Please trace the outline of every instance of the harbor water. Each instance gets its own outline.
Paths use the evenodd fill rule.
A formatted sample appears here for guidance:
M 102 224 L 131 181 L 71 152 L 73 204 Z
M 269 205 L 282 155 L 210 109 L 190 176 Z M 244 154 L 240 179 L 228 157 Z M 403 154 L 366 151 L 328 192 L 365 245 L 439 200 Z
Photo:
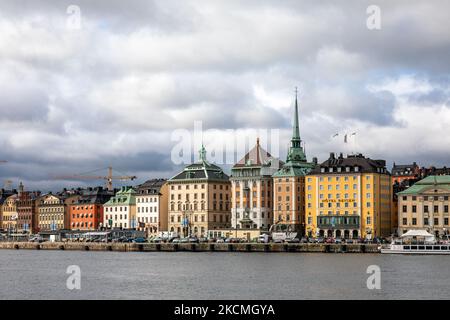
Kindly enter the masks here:
M 205 252 L 109 252 L 26 250 L 0 250 L 0 299 L 217 299 L 450 299 L 450 256 L 391 255 L 371 254 L 271 253 Z M 70 265 L 78 266 L 80 271 L 80 289 L 68 289 L 67 280 L 71 275 L 66 273 Z M 369 266 L 380 267 L 380 289 L 368 289 L 367 280 L 372 274 L 366 272 Z

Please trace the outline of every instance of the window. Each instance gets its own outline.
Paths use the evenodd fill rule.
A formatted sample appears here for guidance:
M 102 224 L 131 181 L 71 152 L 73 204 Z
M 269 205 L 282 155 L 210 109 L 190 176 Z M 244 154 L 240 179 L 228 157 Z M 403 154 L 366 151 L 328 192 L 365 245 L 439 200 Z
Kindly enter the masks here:
M 449 218 L 447 217 L 445 218 L 444 219 L 444 225 L 449 225 Z
M 429 219 L 428 218 L 424 218 L 424 225 L 429 225 Z
M 407 225 L 407 218 L 403 218 L 402 220 L 404 221 L 402 221 L 403 225 Z
M 429 213 L 428 206 L 429 205 L 424 205 L 424 213 Z
M 439 211 L 438 205 L 435 205 L 434 208 L 434 213 L 438 213 Z
M 412 207 L 412 212 L 415 213 L 417 212 L 417 207 L 418 206 L 414 205 Z
M 434 218 L 434 225 L 439 225 L 439 218 Z
M 417 225 L 417 218 L 412 218 L 412 225 Z

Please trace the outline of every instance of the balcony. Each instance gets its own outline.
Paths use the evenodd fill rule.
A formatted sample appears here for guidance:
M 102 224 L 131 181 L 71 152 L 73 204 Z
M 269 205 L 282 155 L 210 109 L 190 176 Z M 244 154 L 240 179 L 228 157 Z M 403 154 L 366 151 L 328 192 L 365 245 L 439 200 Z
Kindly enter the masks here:
M 360 217 L 353 215 L 326 215 L 317 217 L 317 224 L 318 228 L 323 229 L 359 229 L 360 225 Z

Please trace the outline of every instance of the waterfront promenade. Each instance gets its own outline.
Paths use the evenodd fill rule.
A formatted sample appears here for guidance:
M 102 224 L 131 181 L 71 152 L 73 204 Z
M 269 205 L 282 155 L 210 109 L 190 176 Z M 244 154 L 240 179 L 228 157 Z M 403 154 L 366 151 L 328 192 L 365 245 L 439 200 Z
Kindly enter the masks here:
M 292 244 L 274 243 L 265 244 L 263 243 L 183 243 L 179 244 L 167 243 L 96 243 L 70 242 L 45 242 L 41 243 L 25 242 L 0 242 L 0 249 L 11 249 L 20 250 L 24 249 L 33 250 L 71 250 L 94 251 L 109 251 L 132 252 L 175 252 L 179 251 L 200 252 L 269 252 L 306 252 L 329 253 L 379 253 L 378 245 L 374 244 L 328 244 L 296 243 Z

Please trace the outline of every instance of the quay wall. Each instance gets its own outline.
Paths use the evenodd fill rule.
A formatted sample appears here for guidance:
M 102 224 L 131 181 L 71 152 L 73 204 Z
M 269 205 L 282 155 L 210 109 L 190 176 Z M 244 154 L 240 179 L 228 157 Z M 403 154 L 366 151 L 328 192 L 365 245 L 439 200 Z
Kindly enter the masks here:
M 374 244 L 316 244 L 308 243 L 304 244 L 296 243 L 270 243 L 266 244 L 262 243 L 166 243 L 93 243 L 71 242 L 45 242 L 41 243 L 25 242 L 0 242 L 0 249 L 4 249 L 21 250 L 25 249 L 32 250 L 67 250 L 90 251 L 108 251 L 131 252 L 177 252 L 181 251 L 194 252 L 205 252 L 209 251 L 220 252 L 304 252 L 329 253 L 379 253 L 378 245 Z

